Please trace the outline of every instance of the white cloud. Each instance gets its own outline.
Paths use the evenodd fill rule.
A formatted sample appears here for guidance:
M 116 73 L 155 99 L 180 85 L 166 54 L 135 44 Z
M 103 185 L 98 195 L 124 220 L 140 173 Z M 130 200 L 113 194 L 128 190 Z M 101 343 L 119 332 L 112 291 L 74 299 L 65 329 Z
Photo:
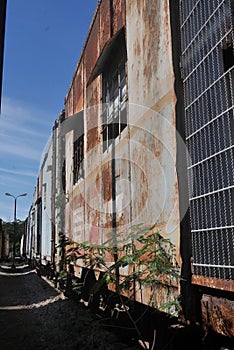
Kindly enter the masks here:
M 36 124 L 41 126 L 42 127 L 52 128 L 51 121 L 56 118 L 55 117 L 50 115 L 50 113 L 28 105 L 20 101 L 17 101 L 8 97 L 3 97 L 2 100 L 2 107 L 0 120 L 3 119 L 7 119 L 8 121 L 12 121 L 20 125 L 22 123 L 28 122 Z
M 0 187 L 0 193 L 4 193 L 10 191 L 11 189 L 15 192 L 23 192 L 27 191 L 24 189 L 29 186 L 30 183 L 35 184 L 36 184 L 36 178 L 33 178 L 33 176 L 29 183 L 29 180 L 27 176 L 27 180 L 24 176 L 18 175 L 14 176 L 13 174 L 1 174 L 0 177 L 1 184 Z M 24 187 L 23 191 L 17 190 L 22 187 L 23 189 Z M 29 189 L 32 190 L 34 189 L 33 184 L 32 187 Z
M 25 104 L 25 103 L 8 98 L 3 98 L 2 108 L 2 112 L 0 116 L 0 181 L 0 217 L 7 219 L 12 215 L 12 203 L 3 193 L 8 192 L 14 194 L 25 193 L 29 194 L 22 200 L 21 200 L 17 209 L 17 217 L 23 219 L 25 218 L 31 205 L 33 199 L 33 195 L 39 170 L 39 166 L 45 146 L 51 134 L 53 123 L 55 118 L 41 110 Z
M 35 137 L 39 139 L 44 139 L 45 137 L 42 132 L 39 132 L 35 130 L 28 128 L 22 127 L 16 123 L 11 120 L 7 120 L 2 118 L 1 120 L 0 118 L 0 125 L 1 127 L 0 136 L 3 136 L 7 133 L 5 132 L 10 132 L 17 131 L 18 134 L 25 134 L 25 136 L 31 137 Z
M 15 142 L 12 144 L 1 141 L 0 140 L 0 144 L 1 154 L 10 155 L 27 159 L 29 159 L 40 162 L 41 152 L 41 150 L 35 149 L 34 149 L 33 145 L 29 143 L 24 145 L 23 146 L 20 142 L 16 143 Z
M 50 123 L 50 118 L 45 118 L 45 112 L 36 109 L 30 106 L 27 106 L 21 102 L 15 101 L 9 98 L 3 98 L 3 102 L 2 113 L 0 117 L 0 143 L 1 155 L 9 155 L 26 159 L 30 159 L 38 162 L 39 163 L 43 149 L 51 133 L 52 126 Z
M 22 171 L 12 170 L 5 168 L 1 168 L 0 166 L 0 172 L 2 172 L 15 175 L 19 175 L 24 176 L 33 177 L 37 176 L 37 174 L 33 172 L 26 171 Z

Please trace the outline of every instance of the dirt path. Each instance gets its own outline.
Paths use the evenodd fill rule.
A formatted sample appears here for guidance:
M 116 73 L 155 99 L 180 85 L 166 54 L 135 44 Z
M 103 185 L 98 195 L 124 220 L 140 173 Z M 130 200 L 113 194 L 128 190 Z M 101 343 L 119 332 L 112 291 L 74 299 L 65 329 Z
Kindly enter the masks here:
M 73 300 L 64 298 L 63 294 L 53 288 L 45 281 L 37 276 L 35 271 L 27 267 L 23 268 L 18 268 L 14 273 L 11 269 L 0 268 L 0 350 L 32 350 L 42 349 L 45 350 L 87 350 L 95 349 L 106 350 L 115 350 L 130 349 L 129 345 L 123 344 L 116 335 L 103 329 L 99 322 L 84 306 Z M 139 348 L 132 346 L 131 350 Z

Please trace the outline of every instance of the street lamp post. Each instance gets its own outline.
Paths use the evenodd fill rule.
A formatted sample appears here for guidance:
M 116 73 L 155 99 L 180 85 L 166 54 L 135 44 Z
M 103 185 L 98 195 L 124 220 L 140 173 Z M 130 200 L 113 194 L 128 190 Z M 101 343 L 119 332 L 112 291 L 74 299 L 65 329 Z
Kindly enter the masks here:
M 12 268 L 16 267 L 15 266 L 15 246 L 16 230 L 16 215 L 17 199 L 19 197 L 25 196 L 28 194 L 26 193 L 25 193 L 15 196 L 9 193 L 5 193 L 6 196 L 9 196 L 14 198 L 14 231 L 13 248 L 13 259 Z

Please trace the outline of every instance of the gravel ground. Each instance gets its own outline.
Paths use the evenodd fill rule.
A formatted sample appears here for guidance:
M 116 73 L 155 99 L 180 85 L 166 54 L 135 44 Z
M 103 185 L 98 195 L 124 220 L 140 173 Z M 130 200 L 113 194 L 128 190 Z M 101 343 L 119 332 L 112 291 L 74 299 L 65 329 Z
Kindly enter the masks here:
M 65 298 L 63 294 L 53 288 L 44 280 L 38 277 L 35 271 L 25 267 L 17 268 L 14 271 L 3 266 L 0 269 L 0 350 L 12 350 L 13 348 L 17 350 L 41 349 L 46 350 L 88 350 L 95 349 L 106 350 L 139 349 L 139 347 L 123 343 L 115 333 L 109 331 L 101 325 L 99 320 L 87 309 L 81 304 L 76 301 Z

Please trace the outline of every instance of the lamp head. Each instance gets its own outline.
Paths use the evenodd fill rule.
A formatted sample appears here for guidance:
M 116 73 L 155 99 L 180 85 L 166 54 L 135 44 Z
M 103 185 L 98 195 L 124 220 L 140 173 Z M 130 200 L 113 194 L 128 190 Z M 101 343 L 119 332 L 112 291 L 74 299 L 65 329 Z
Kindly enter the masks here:
M 6 196 L 13 196 L 9 193 L 5 193 Z
M 24 193 L 19 196 L 26 196 L 27 194 L 28 193 Z
M 17 198 L 21 196 L 26 196 L 27 194 L 28 193 L 24 193 L 19 195 L 15 197 L 15 196 L 7 192 L 5 194 L 6 196 L 10 196 L 14 198 Z

